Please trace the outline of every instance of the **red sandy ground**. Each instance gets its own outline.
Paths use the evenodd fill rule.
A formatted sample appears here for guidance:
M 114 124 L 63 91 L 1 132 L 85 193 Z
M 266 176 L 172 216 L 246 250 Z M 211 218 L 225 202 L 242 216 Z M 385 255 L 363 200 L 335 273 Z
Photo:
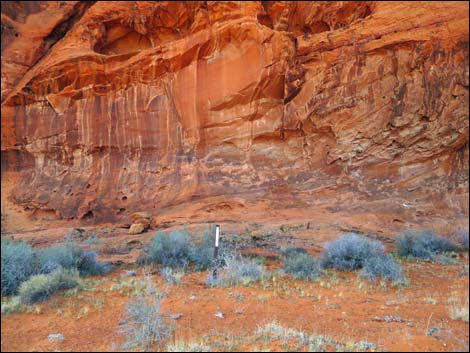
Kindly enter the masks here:
M 365 340 L 376 343 L 381 351 L 444 351 L 467 350 L 469 341 L 468 323 L 450 320 L 448 299 L 452 297 L 468 298 L 469 278 L 463 264 L 468 263 L 468 256 L 462 256 L 459 265 L 443 265 L 409 261 L 403 262 L 410 285 L 403 287 L 384 286 L 368 283 L 359 279 L 356 273 L 338 273 L 334 276 L 327 276 L 320 282 L 307 282 L 290 280 L 286 277 L 247 287 L 209 288 L 204 285 L 204 279 L 207 273 L 192 273 L 185 276 L 182 283 L 177 286 L 166 284 L 157 272 L 151 277 L 158 289 L 167 293 L 162 302 L 162 313 L 183 313 L 181 318 L 173 321 L 176 327 L 170 342 L 176 340 L 201 342 L 211 334 L 216 334 L 218 341 L 228 338 L 252 336 L 257 326 L 276 320 L 284 326 L 325 335 L 345 343 Z M 119 291 L 108 291 L 113 283 L 109 278 L 119 278 L 123 268 L 116 270 L 97 286 L 96 291 L 85 291 L 71 297 L 58 296 L 38 305 L 40 313 L 17 313 L 1 316 L 1 351 L 98 351 L 119 350 L 125 338 L 118 333 L 120 321 L 124 319 L 125 305 L 131 298 Z M 280 351 L 284 350 L 276 344 L 260 343 L 237 346 L 250 351 L 256 347 Z M 383 318 L 387 315 L 399 316 L 407 322 L 392 323 L 373 321 L 376 316 Z M 51 333 L 61 333 L 66 337 L 62 343 L 50 343 L 46 337 Z M 437 326 L 441 330 L 439 339 L 425 335 L 428 327 Z M 278 261 L 268 260 L 267 264 L 270 269 L 278 266 Z M 244 295 L 244 300 L 240 301 L 228 293 Z M 221 319 L 214 316 L 217 311 L 224 312 L 225 318 Z M 139 278 L 142 271 L 138 268 Z
M 224 336 L 237 338 L 252 336 L 257 326 L 276 320 L 285 327 L 326 335 L 344 343 L 363 341 L 375 342 L 382 351 L 468 351 L 469 341 L 468 322 L 450 320 L 448 299 L 456 297 L 465 302 L 469 297 L 468 259 L 468 254 L 461 254 L 459 265 L 442 265 L 423 262 L 404 261 L 403 265 L 410 284 L 404 287 L 382 286 L 361 281 L 356 273 L 336 273 L 336 277 L 326 276 L 321 283 L 296 281 L 279 277 L 275 283 L 256 284 L 250 287 L 208 288 L 203 284 L 206 273 L 186 274 L 181 285 L 172 286 L 165 283 L 158 272 L 152 277 L 159 289 L 169 293 L 162 301 L 162 312 L 184 314 L 179 320 L 173 320 L 176 327 L 171 341 L 179 340 L 200 342 L 213 333 L 220 344 Z M 107 224 L 94 227 L 85 227 L 85 238 L 94 233 L 102 243 L 90 246 L 98 251 L 101 260 L 121 263 L 120 267 L 106 277 L 104 283 L 97 286 L 96 291 L 85 291 L 71 297 L 58 296 L 38 305 L 40 312 L 1 315 L 1 351 L 96 351 L 119 350 L 124 338 L 118 332 L 129 297 L 118 291 L 109 291 L 113 278 L 118 278 L 124 268 L 134 267 L 133 263 L 141 251 L 141 243 L 146 244 L 156 232 L 152 231 L 137 235 L 129 235 L 127 230 L 115 224 Z M 322 250 L 324 242 L 337 238 L 344 231 L 355 230 L 379 235 L 390 250 L 393 243 L 392 238 L 403 228 L 433 228 L 442 233 L 450 232 L 448 219 L 438 219 L 437 225 L 421 222 L 413 225 L 396 221 L 401 216 L 390 213 L 380 213 L 380 207 L 375 214 L 365 212 L 343 213 L 326 212 L 326 205 L 315 210 L 289 209 L 274 210 L 260 205 L 256 210 L 208 211 L 196 207 L 183 215 L 178 207 L 158 216 L 157 223 L 177 227 L 187 224 L 190 229 L 200 229 L 207 226 L 206 221 L 216 220 L 221 224 L 222 238 L 226 234 L 258 235 L 274 229 L 279 233 L 281 227 L 285 229 L 276 240 L 278 246 L 288 245 L 290 235 L 293 245 L 304 247 L 317 256 Z M 7 236 L 25 240 L 39 247 L 60 243 L 74 225 L 67 221 L 49 222 L 43 219 L 35 220 L 7 200 L 2 191 L 2 215 L 6 216 Z M 262 342 L 257 345 L 241 344 L 236 348 L 248 350 L 258 349 L 285 350 L 281 345 Z M 128 241 L 137 241 L 137 247 L 124 254 L 115 254 L 105 250 L 114 246 L 128 248 Z M 373 321 L 376 316 L 383 318 L 387 315 L 399 316 L 407 322 L 392 323 Z M 61 333 L 66 337 L 63 343 L 50 343 L 46 337 L 52 333 Z M 435 326 L 440 327 L 440 338 L 426 336 L 427 328 Z M 268 268 L 280 267 L 279 260 L 267 260 Z M 250 251 L 264 256 L 270 253 L 264 249 L 254 249 Z M 241 293 L 246 299 L 239 301 L 228 293 Z M 218 311 L 224 312 L 225 318 L 221 320 L 213 315 Z M 386 200 L 388 205 L 398 200 Z M 3 183 L 2 188 L 10 185 Z

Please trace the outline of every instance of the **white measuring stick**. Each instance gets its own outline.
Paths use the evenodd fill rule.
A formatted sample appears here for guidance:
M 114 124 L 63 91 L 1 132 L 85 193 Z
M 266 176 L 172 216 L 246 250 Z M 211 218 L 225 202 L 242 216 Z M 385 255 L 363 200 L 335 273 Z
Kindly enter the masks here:
M 216 236 L 215 243 L 215 247 L 218 247 L 219 245 L 219 227 L 217 224 L 216 229 Z

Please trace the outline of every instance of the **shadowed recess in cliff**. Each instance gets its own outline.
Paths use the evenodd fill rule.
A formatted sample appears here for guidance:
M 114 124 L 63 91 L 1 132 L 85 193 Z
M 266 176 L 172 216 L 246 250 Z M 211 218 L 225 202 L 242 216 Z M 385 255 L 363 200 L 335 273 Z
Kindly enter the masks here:
M 106 33 L 104 43 L 96 44 L 94 50 L 99 53 L 107 55 L 117 55 L 138 52 L 146 49 L 153 48 L 150 40 L 147 36 L 137 32 L 134 30 L 115 21 L 105 23 Z

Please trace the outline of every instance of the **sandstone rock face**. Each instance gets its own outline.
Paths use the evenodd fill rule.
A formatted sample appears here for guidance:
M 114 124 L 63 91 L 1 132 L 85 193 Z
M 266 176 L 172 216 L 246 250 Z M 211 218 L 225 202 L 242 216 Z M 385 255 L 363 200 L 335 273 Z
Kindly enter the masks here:
M 262 201 L 277 209 L 319 207 L 325 199 L 336 210 L 352 207 L 355 200 L 365 200 L 373 212 L 375 201 L 400 197 L 412 203 L 428 202 L 434 209 L 431 215 L 448 213 L 468 217 L 469 105 L 469 43 L 467 2 L 79 2 L 41 2 L 2 3 L 2 173 L 13 173 L 18 183 L 9 198 L 27 210 L 42 210 L 54 214 L 57 219 L 112 221 L 127 217 L 136 211 L 161 212 L 171 206 L 203 202 L 203 211 L 243 209 L 248 204 Z M 210 202 L 216 196 L 224 196 L 224 201 Z

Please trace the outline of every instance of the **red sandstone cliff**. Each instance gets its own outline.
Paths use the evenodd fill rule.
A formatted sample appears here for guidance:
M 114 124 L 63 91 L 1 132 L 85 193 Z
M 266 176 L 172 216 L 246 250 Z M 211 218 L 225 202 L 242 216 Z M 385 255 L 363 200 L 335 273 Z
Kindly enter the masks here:
M 198 202 L 208 214 L 215 208 L 229 211 L 262 201 L 268 208 L 311 209 L 327 203 L 332 212 L 358 207 L 374 212 L 380 200 L 384 210 L 419 217 L 419 205 L 426 205 L 426 215 L 468 217 L 469 99 L 469 2 L 74 2 L 2 2 L 2 145 L 2 172 L 14 175 L 18 185 L 7 197 L 27 210 L 44 210 L 59 219 L 113 220 L 128 217 L 132 211 L 149 210 L 157 214 L 171 206 Z M 223 194 L 225 202 L 211 202 Z

